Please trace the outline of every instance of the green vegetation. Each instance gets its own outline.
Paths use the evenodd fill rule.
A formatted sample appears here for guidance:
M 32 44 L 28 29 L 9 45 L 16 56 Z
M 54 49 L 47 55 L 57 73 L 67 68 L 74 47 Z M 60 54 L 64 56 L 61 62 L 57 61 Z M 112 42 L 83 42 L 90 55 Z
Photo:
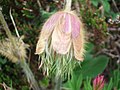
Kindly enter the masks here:
M 82 21 L 84 25 L 86 33 L 85 37 L 87 42 L 85 48 L 86 51 L 84 55 L 84 62 L 76 61 L 75 58 L 71 58 L 71 63 L 69 63 L 69 59 L 65 56 L 58 58 L 59 55 L 56 55 L 56 52 L 49 55 L 45 52 L 39 56 L 35 54 L 36 45 L 39 38 L 39 34 L 44 23 L 48 18 L 56 12 L 63 9 L 65 6 L 64 0 L 0 0 L 0 10 L 4 16 L 6 22 L 11 32 L 14 37 L 12 36 L 13 42 L 17 42 L 16 45 L 26 48 L 26 52 L 25 53 L 27 57 L 25 57 L 26 60 L 24 64 L 25 66 L 23 68 L 19 60 L 15 61 L 10 61 L 8 56 L 0 53 L 0 90 L 30 90 L 34 87 L 30 86 L 33 84 L 29 81 L 30 75 L 29 77 L 29 72 L 25 71 L 25 67 L 29 68 L 33 74 L 39 86 L 44 90 L 53 90 L 53 88 L 60 84 L 62 90 L 100 90 L 98 89 L 94 89 L 94 85 L 93 81 L 98 75 L 103 75 L 105 80 L 103 90 L 120 90 L 120 65 L 119 67 L 120 61 L 120 20 L 120 0 L 72 0 L 72 10 L 75 10 Z M 21 59 L 23 53 L 20 52 L 21 48 L 17 49 L 20 53 L 16 53 L 16 48 L 11 45 L 10 37 L 6 33 L 1 20 L 0 23 L 0 50 L 3 50 L 2 44 L 5 43 L 6 45 L 5 49 L 9 47 L 10 51 L 14 51 L 11 55 L 16 55 L 15 57 L 21 56 L 18 58 Z M 60 83 L 55 80 L 55 75 L 54 71 L 58 72 L 57 69 L 63 78 Z M 68 70 L 68 73 L 66 75 L 58 70 Z M 11 17 L 12 16 L 16 25 L 14 27 Z M 47 70 L 50 70 L 51 74 L 47 76 Z M 21 37 L 17 37 L 16 30 L 17 27 L 17 31 Z M 45 64 L 40 63 L 44 59 Z M 60 63 L 64 63 L 66 65 L 62 66 Z M 60 67 L 56 65 L 60 65 L 64 68 L 59 68 Z M 54 60 L 53 62 L 49 62 L 48 60 Z M 8 45 L 9 43 L 12 48 L 12 50 Z M 26 78 L 25 72 L 28 73 Z M 10 16 L 10 9 L 12 14 Z M 55 66 L 49 66 L 54 64 Z M 61 61 L 59 59 L 63 60 L 63 62 Z M 58 68 L 53 68 L 56 66 Z M 72 74 L 70 73 L 72 69 Z M 58 60 L 55 60 L 56 57 Z M 58 62 L 59 64 L 55 64 Z M 48 57 L 49 58 L 43 58 Z

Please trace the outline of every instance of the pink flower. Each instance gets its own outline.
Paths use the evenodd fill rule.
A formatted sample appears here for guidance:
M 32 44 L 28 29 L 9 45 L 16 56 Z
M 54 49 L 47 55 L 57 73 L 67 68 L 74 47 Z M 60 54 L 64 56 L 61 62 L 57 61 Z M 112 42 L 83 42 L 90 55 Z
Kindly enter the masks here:
M 49 45 L 49 47 L 52 47 L 55 52 L 59 54 L 67 54 L 70 50 L 74 50 L 74 55 L 77 60 L 81 60 L 82 62 L 83 58 L 83 55 L 85 50 L 84 49 L 84 42 L 85 44 L 84 36 L 83 25 L 79 18 L 77 16 L 73 11 L 60 11 L 56 13 L 51 16 L 45 23 L 42 28 L 41 32 L 36 48 L 36 54 L 40 54 L 44 52 L 46 45 Z M 50 43 L 50 44 L 48 43 L 49 41 Z
M 99 75 L 94 79 L 93 84 L 93 89 L 96 90 L 102 90 L 104 86 L 104 81 L 105 83 L 104 76 L 103 75 Z

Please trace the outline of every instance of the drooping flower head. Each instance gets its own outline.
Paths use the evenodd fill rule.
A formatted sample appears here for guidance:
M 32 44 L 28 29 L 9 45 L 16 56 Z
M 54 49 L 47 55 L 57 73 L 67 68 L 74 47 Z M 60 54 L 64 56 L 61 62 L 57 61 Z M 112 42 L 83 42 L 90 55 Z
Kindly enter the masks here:
M 104 86 L 104 81 L 105 83 L 104 76 L 102 75 L 98 75 L 93 81 L 93 89 L 96 90 L 102 90 Z
M 36 54 L 40 54 L 44 52 L 45 48 L 48 43 L 48 40 L 51 39 L 50 47 L 51 45 L 53 49 L 56 53 L 60 54 L 64 54 L 63 55 L 68 53 L 71 50 L 69 49 L 73 49 L 74 51 L 74 55 L 77 60 L 83 61 L 84 45 L 85 41 L 84 40 L 84 34 L 83 25 L 82 23 L 75 13 L 76 12 L 70 11 L 68 11 L 64 10 L 66 11 L 61 11 L 57 12 L 50 17 L 45 23 L 42 28 L 41 32 L 37 45 L 36 50 Z

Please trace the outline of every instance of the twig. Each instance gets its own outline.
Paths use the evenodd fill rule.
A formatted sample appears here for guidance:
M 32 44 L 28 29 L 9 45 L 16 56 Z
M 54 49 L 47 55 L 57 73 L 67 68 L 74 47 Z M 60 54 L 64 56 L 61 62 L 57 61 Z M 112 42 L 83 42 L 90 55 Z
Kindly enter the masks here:
M 104 49 L 100 51 L 96 54 L 96 56 L 102 54 L 104 54 L 112 58 L 119 58 L 119 56 L 118 55 L 114 55 L 114 54 L 107 52 L 110 50 Z
M 104 11 L 103 4 L 99 9 L 101 12 L 101 17 L 104 17 Z
M 112 0 L 113 3 L 117 11 L 120 12 L 115 1 L 116 0 Z
M 10 7 L 10 11 L 9 14 L 10 12 L 10 17 L 14 26 L 16 33 L 17 37 L 20 38 L 20 35 L 19 34 L 16 26 L 12 15 L 11 13 L 11 9 Z
M 4 83 L 0 83 L 0 84 L 4 89 L 5 90 L 13 90 L 13 89 L 9 87 L 3 82 Z
M 37 0 L 38 5 L 40 9 L 42 8 L 41 4 L 39 0 Z

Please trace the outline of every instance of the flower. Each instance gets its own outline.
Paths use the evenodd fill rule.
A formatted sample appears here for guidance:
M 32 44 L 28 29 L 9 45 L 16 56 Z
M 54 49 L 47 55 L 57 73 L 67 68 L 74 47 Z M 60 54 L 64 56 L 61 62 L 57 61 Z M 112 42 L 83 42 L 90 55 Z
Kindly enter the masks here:
M 104 76 L 102 75 L 98 75 L 93 81 L 93 86 L 94 90 L 102 90 L 104 86 L 104 81 L 105 83 Z
M 48 45 L 48 39 L 52 38 L 50 46 L 52 46 L 53 49 L 56 53 L 61 54 L 63 55 L 68 53 L 70 50 L 70 49 L 74 50 L 74 55 L 77 60 L 83 61 L 83 55 L 85 50 L 84 49 L 84 42 L 85 44 L 84 36 L 83 25 L 79 18 L 77 16 L 73 11 L 60 11 L 58 12 L 57 12 L 50 17 L 45 23 L 42 28 L 41 32 L 36 48 L 36 54 L 40 54 L 44 52 L 46 45 Z

